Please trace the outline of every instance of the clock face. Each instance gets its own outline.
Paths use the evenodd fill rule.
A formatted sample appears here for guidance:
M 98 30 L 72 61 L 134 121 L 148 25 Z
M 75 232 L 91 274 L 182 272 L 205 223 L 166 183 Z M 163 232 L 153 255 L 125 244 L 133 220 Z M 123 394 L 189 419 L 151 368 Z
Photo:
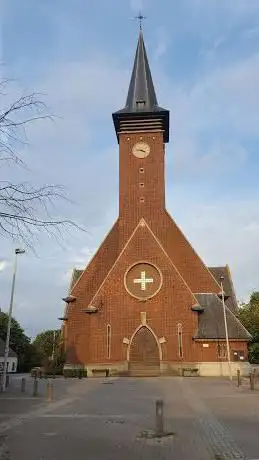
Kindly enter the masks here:
M 137 142 L 133 147 L 132 152 L 135 157 L 140 158 L 144 158 L 148 156 L 150 152 L 150 147 L 147 143 L 143 142 Z

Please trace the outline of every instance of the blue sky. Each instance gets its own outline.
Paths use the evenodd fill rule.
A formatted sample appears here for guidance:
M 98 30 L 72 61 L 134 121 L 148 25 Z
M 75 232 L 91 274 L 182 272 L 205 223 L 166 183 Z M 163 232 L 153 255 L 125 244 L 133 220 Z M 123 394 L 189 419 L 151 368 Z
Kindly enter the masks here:
M 258 273 L 259 269 L 259 187 L 258 183 L 259 163 L 259 0 L 162 0 L 116 0 L 88 2 L 84 0 L 1 0 L 1 13 L 1 75 L 13 79 L 9 84 L 5 104 L 24 92 L 40 91 L 51 113 L 56 115 L 54 123 L 45 120 L 32 124 L 27 131 L 29 146 L 20 146 L 20 153 L 28 165 L 28 170 L 7 167 L 1 169 L 2 179 L 27 180 L 36 184 L 57 183 L 66 185 L 66 194 L 75 203 L 58 202 L 53 211 L 55 215 L 72 218 L 87 228 L 88 234 L 73 231 L 65 234 L 61 245 L 47 235 L 40 236 L 36 248 L 37 255 L 28 253 L 20 258 L 15 303 L 15 316 L 19 319 L 29 335 L 34 335 L 41 329 L 58 326 L 57 317 L 63 313 L 62 297 L 66 294 L 72 267 L 83 267 L 100 243 L 117 216 L 118 190 L 118 149 L 110 114 L 124 105 L 137 42 L 138 28 L 133 18 L 141 9 L 148 18 L 144 24 L 144 35 L 159 104 L 171 111 L 171 139 L 166 156 L 167 208 L 207 265 L 218 265 L 229 263 L 239 299 L 247 299 L 252 290 L 259 289 Z M 8 309 L 12 269 L 12 253 L 16 243 L 0 239 L 0 309 Z

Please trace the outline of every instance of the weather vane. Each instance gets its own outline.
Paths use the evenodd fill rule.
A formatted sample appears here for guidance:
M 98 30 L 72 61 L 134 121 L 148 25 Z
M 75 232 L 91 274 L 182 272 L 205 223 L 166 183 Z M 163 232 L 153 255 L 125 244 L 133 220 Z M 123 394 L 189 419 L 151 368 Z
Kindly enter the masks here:
M 142 23 L 144 19 L 147 19 L 147 17 L 142 15 L 141 11 L 138 16 L 135 17 L 135 19 L 139 20 L 139 25 L 141 31 L 142 29 Z

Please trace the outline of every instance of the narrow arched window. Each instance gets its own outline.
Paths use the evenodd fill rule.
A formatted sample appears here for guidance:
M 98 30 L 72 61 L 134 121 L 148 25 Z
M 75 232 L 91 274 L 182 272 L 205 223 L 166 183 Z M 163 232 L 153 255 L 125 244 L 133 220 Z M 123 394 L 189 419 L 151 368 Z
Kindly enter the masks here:
M 183 328 L 181 323 L 178 323 L 177 326 L 177 333 L 178 351 L 178 355 L 180 359 L 183 358 Z
M 107 358 L 110 359 L 111 355 L 111 325 L 109 324 L 107 324 Z

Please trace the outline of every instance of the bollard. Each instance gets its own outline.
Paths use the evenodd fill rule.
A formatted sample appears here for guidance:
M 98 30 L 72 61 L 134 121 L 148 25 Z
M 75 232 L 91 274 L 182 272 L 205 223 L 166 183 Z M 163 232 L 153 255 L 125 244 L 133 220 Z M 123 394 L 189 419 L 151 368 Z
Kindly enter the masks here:
M 24 378 L 22 378 L 21 381 L 21 392 L 25 392 L 26 383 L 26 379 Z
M 240 369 L 238 369 L 237 372 L 237 386 L 240 387 L 241 383 Z
M 161 436 L 164 432 L 164 403 L 162 399 L 158 399 L 157 401 L 156 399 L 156 434 Z
M 36 378 L 34 378 L 33 387 L 33 395 L 35 398 L 38 394 L 38 379 Z
M 105 377 L 108 378 L 109 376 L 109 369 L 105 369 Z
M 48 380 L 47 383 L 47 399 L 50 403 L 53 399 L 53 382 L 52 380 Z
M 249 375 L 250 383 L 250 388 L 252 391 L 255 390 L 255 373 L 253 369 L 252 373 L 251 371 Z
M 8 375 L 6 375 L 6 388 L 10 387 L 9 386 L 10 380 L 10 376 Z

